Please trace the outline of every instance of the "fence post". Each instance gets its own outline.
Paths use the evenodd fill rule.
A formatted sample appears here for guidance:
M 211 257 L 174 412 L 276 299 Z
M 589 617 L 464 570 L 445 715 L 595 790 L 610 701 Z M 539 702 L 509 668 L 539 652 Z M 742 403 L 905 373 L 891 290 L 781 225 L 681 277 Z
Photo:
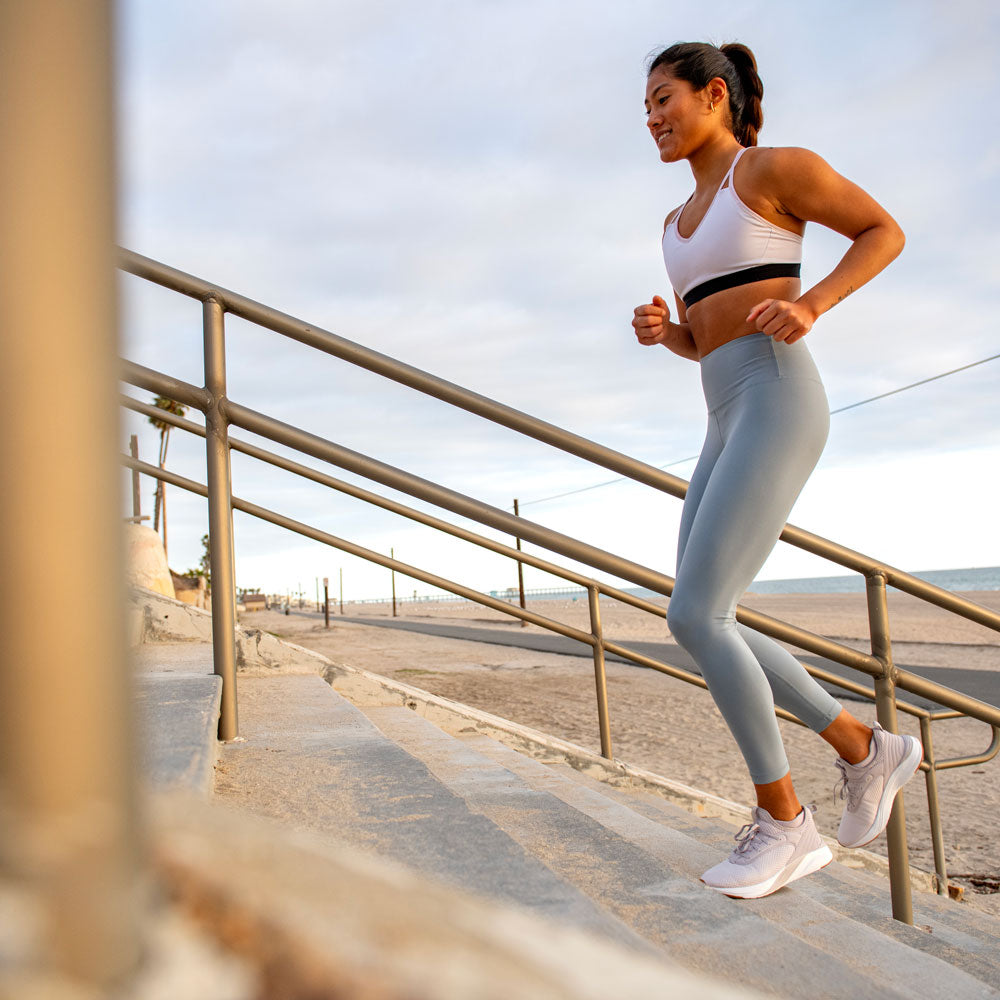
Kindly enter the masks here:
M 392 616 L 395 617 L 397 616 L 395 582 L 395 572 L 393 568 L 391 571 L 392 591 Z M 394 549 L 390 548 L 390 558 L 394 559 Z
M 523 576 L 523 565 L 519 559 L 517 565 L 520 607 L 526 610 L 525 594 Z M 517 498 L 514 498 L 513 507 L 515 517 L 519 517 L 519 502 Z M 519 536 L 515 536 L 516 550 L 522 551 L 522 544 Z M 527 627 L 529 623 L 522 619 L 520 622 L 521 627 Z
M 883 663 L 883 675 L 874 679 L 877 717 L 881 726 L 888 732 L 898 733 L 898 726 L 895 699 L 894 667 L 890 640 L 886 591 L 886 576 L 876 571 L 866 575 L 868 613 L 872 644 L 872 654 Z M 896 795 L 886 830 L 890 875 L 890 884 L 893 918 L 913 925 L 913 916 L 903 795 L 901 789 Z
M 215 673 L 222 678 L 222 700 L 219 727 L 219 740 L 230 741 L 238 735 L 238 720 L 235 663 L 235 605 L 234 552 L 232 526 L 230 455 L 228 441 L 228 424 L 225 412 L 226 377 L 224 326 L 224 309 L 215 297 L 204 300 L 203 307 L 205 375 L 210 402 L 206 415 L 207 478 L 212 586 L 213 649 Z
M 612 752 L 607 695 L 602 627 L 600 615 L 599 593 L 596 587 L 590 586 L 588 592 L 591 632 L 594 638 L 593 652 L 601 748 L 602 756 L 608 759 L 612 759 Z
M 132 494 L 132 518 L 134 523 L 141 524 L 141 504 L 140 475 L 138 471 L 133 469 L 131 474 Z M 138 446 L 137 435 L 134 434 L 130 436 L 130 453 L 133 458 L 138 459 Z
M 941 822 L 937 780 L 936 758 L 933 746 L 931 730 L 931 719 L 920 717 L 921 739 L 924 752 L 924 758 L 930 768 L 925 774 L 925 783 L 932 836 L 932 840 L 936 877 L 936 890 L 939 895 L 948 896 L 948 884 L 943 834 Z

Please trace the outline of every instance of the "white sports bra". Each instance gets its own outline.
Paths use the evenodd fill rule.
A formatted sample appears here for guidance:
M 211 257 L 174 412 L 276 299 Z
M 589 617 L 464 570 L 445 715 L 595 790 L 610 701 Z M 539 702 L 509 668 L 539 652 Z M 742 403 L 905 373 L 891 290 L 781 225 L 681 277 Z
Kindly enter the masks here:
M 755 281 L 776 277 L 800 277 L 802 237 L 776 226 L 749 208 L 735 192 L 733 174 L 735 165 L 746 150 L 742 147 L 736 155 L 711 204 L 694 232 L 687 239 L 679 234 L 678 221 L 690 198 L 666 226 L 663 236 L 662 249 L 668 276 L 674 289 L 687 307 L 715 292 Z

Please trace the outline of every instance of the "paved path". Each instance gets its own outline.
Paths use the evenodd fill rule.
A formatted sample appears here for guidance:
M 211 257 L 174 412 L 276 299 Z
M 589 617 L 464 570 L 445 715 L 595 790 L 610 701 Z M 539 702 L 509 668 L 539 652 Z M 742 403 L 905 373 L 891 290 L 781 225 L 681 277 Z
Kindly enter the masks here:
M 336 621 L 378 627 L 399 629 L 441 637 L 530 649 L 542 652 L 578 656 L 590 656 L 589 648 L 578 642 L 555 634 L 545 634 L 518 629 L 508 632 L 495 629 L 411 621 L 403 619 L 381 619 L 361 617 L 344 617 L 337 614 Z M 921 666 L 897 663 L 900 668 L 1000 708 L 1000 672 L 993 671 Z M 700 674 L 699 670 L 687 653 L 676 644 L 633 641 L 627 643 L 629 648 L 662 662 Z M 800 654 L 797 659 L 854 681 L 864 681 L 864 675 L 833 661 L 817 656 Z M 821 681 L 819 683 L 839 699 L 862 700 L 852 693 Z M 915 694 L 904 692 L 905 700 L 920 707 L 934 709 L 941 707 Z M 627 663 L 631 661 L 607 652 L 606 660 Z

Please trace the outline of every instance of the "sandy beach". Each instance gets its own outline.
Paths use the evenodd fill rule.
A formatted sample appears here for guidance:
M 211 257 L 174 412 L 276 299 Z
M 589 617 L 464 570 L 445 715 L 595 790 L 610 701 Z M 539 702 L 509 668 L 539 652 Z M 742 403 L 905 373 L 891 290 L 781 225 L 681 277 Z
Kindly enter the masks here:
M 344 617 L 370 619 L 372 624 L 349 623 L 334 613 L 327 631 L 320 615 L 271 611 L 242 615 L 242 623 L 263 629 L 337 660 L 406 682 L 599 751 L 593 660 L 585 646 L 578 657 L 378 627 L 392 615 L 389 604 L 344 605 Z M 754 803 L 753 787 L 739 750 L 709 693 L 653 670 L 608 661 L 607 684 L 614 757 L 750 806 Z M 949 878 L 965 887 L 968 904 L 1000 915 L 1000 845 L 995 836 L 1000 806 L 1000 757 L 983 764 L 939 771 L 938 782 Z M 1000 634 L 905 595 L 889 592 L 890 626 L 897 663 L 1000 672 Z M 746 595 L 744 605 L 861 649 L 869 650 L 865 594 Z M 832 794 L 840 773 L 834 766 L 836 751 L 806 727 L 778 720 L 800 801 L 817 804 L 816 823 L 823 834 L 835 836 L 844 804 Z M 472 626 L 504 633 L 545 631 L 470 602 L 413 602 L 400 605 L 397 621 Z M 669 636 L 665 620 L 615 602 L 601 600 L 604 637 L 628 645 L 629 641 L 668 642 Z M 910 781 L 904 793 L 911 865 L 934 871 L 923 772 Z M 991 727 L 975 720 L 947 719 L 933 724 L 934 748 L 939 759 L 982 752 L 991 744 Z M 589 631 L 587 601 L 531 599 L 528 610 Z M 875 719 L 874 703 L 849 700 L 844 707 L 869 724 Z M 968 599 L 1000 612 L 1000 591 L 964 593 Z M 919 736 L 918 720 L 900 711 L 900 731 Z M 867 848 L 885 855 L 884 836 Z

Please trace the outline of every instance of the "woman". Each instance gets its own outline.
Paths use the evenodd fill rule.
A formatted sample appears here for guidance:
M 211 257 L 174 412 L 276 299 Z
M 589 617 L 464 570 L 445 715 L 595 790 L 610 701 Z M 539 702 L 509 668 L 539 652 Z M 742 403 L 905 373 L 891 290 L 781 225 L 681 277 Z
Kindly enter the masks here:
M 679 534 L 675 588 L 668 607 L 669 630 L 697 664 L 746 761 L 759 803 L 730 856 L 700 876 L 708 886 L 733 897 L 758 898 L 826 865 L 833 857 L 816 831 L 812 813 L 796 797 L 774 710 L 775 702 L 795 715 L 837 749 L 845 807 L 838 835 L 839 843 L 853 848 L 873 841 L 885 828 L 896 792 L 912 777 L 923 755 L 920 742 L 855 720 L 781 645 L 735 622 L 734 608 L 773 548 L 798 495 L 819 458 L 828 434 L 829 408 L 823 386 L 804 339 L 818 317 L 875 276 L 901 252 L 905 239 L 897 223 L 866 192 L 835 172 L 820 156 L 802 148 L 757 148 L 763 90 L 752 51 L 740 44 L 682 43 L 662 51 L 650 64 L 646 94 L 647 125 L 664 163 L 688 160 L 695 180 L 694 194 L 664 220 L 663 253 L 676 301 L 677 322 L 660 295 L 635 309 L 633 325 L 641 345 L 661 344 L 682 357 L 699 362 L 708 411 L 708 433 L 685 499 Z M 798 279 L 805 222 L 819 222 L 853 241 L 836 269 L 803 294 Z

